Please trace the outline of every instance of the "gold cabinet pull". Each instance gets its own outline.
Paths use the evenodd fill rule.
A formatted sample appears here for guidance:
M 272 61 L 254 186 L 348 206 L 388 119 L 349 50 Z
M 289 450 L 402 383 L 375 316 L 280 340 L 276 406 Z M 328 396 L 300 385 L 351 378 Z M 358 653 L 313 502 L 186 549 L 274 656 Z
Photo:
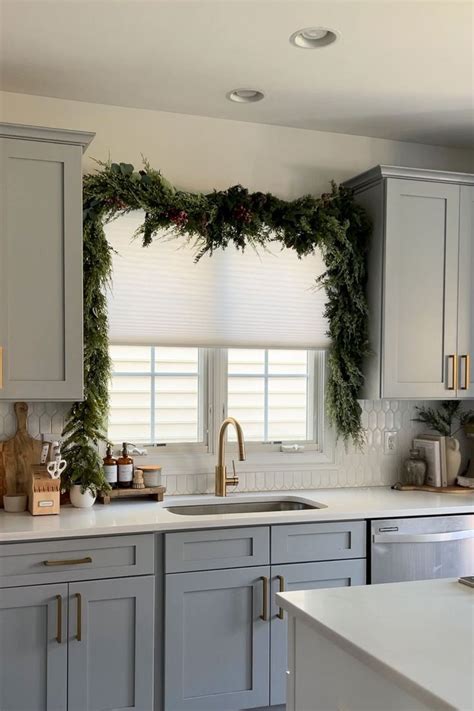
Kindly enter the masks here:
M 281 593 L 285 591 L 285 580 L 283 576 L 282 575 L 278 575 L 276 576 L 279 582 L 279 592 Z M 279 611 L 277 615 L 277 617 L 281 620 L 285 619 L 284 618 L 284 611 L 282 607 L 279 607 Z
M 77 608 L 76 629 L 76 638 L 78 642 L 82 641 L 82 597 L 81 593 L 76 593 Z
M 0 348 L 0 390 L 3 389 L 3 353 L 4 349 L 1 345 Z
M 57 607 L 57 630 L 56 639 L 59 645 L 62 643 L 62 595 L 56 595 Z
M 55 566 L 66 566 L 77 565 L 88 564 L 92 563 L 92 558 L 89 556 L 79 559 L 50 560 L 43 561 L 43 564 L 50 567 Z
M 266 576 L 261 576 L 260 579 L 263 584 L 263 592 L 262 590 L 263 597 L 262 612 L 259 618 L 265 621 L 269 621 L 268 610 L 269 584 L 269 578 Z
M 448 357 L 448 379 L 449 377 L 449 365 L 451 362 L 452 368 L 452 378 L 451 385 L 447 385 L 447 390 L 453 391 L 456 390 L 458 378 L 457 367 L 457 358 L 455 354 L 449 354 Z
M 465 354 L 460 356 L 460 364 L 462 370 L 462 365 L 464 360 L 464 384 L 460 386 L 460 390 L 468 390 L 470 386 L 470 354 Z

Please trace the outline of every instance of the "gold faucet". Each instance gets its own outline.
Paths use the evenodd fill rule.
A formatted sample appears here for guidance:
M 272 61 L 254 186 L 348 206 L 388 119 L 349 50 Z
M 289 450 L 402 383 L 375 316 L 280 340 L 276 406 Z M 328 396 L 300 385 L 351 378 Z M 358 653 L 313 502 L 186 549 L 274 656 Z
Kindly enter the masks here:
M 234 477 L 228 477 L 225 462 L 225 438 L 227 427 L 231 424 L 235 427 L 237 435 L 239 455 L 239 460 L 244 461 L 246 457 L 245 452 L 244 438 L 242 428 L 239 422 L 234 417 L 227 417 L 222 423 L 220 428 L 219 435 L 218 460 L 215 469 L 215 496 L 227 496 L 227 486 L 237 485 L 239 480 L 235 473 L 235 466 L 234 468 Z

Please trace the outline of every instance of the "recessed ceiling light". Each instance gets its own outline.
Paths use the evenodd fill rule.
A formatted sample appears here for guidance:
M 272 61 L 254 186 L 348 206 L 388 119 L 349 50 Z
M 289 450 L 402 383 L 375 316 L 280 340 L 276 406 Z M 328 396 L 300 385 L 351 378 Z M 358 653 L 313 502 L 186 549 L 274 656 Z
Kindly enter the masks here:
M 250 89 L 235 89 L 226 95 L 229 100 L 238 103 L 252 103 L 260 101 L 264 98 L 264 93 L 258 90 Z
M 335 31 L 322 27 L 309 27 L 300 30 L 292 34 L 290 38 L 290 42 L 299 48 L 312 49 L 323 47 L 335 42 L 337 38 L 337 34 Z

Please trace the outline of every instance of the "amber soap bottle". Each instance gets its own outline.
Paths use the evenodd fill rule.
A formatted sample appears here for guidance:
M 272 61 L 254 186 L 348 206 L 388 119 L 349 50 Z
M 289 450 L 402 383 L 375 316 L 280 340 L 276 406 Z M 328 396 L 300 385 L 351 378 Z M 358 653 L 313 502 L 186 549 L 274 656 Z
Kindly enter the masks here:
M 116 489 L 118 485 L 118 466 L 117 461 L 112 455 L 112 449 L 110 444 L 108 444 L 106 452 L 106 456 L 103 460 L 103 465 L 104 475 L 106 480 L 112 489 Z
M 118 469 L 118 484 L 119 488 L 130 488 L 132 484 L 133 474 L 133 459 L 129 456 L 128 451 L 127 444 L 123 442 L 122 455 L 117 461 Z

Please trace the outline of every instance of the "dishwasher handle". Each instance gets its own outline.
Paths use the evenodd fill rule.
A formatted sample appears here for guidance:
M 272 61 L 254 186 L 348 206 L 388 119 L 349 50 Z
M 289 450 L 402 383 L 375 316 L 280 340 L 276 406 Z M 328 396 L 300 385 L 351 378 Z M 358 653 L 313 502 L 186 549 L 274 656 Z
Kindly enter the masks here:
M 388 543 L 392 544 L 411 543 L 423 543 L 451 541 L 466 539 L 474 539 L 474 529 L 447 532 L 420 534 L 386 533 L 373 535 L 373 543 Z

